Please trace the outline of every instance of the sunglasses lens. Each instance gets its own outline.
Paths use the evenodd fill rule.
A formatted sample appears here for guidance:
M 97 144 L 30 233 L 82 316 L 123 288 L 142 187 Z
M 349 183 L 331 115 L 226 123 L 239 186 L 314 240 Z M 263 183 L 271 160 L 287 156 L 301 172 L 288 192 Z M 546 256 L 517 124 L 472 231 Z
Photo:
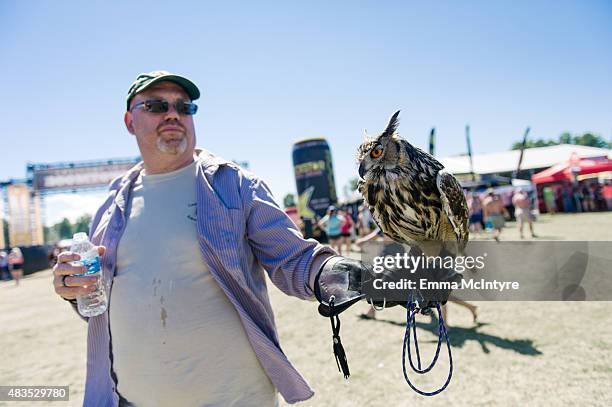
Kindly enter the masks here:
M 162 100 L 151 100 L 145 102 L 142 104 L 143 108 L 146 112 L 155 113 L 165 113 L 169 111 L 169 102 Z M 189 102 L 178 102 L 174 105 L 176 110 L 179 114 L 188 115 L 193 115 L 198 111 L 198 106 L 193 103 Z
M 148 112 L 155 113 L 164 113 L 168 111 L 168 102 L 164 101 L 147 101 L 145 104 L 145 108 Z
M 193 103 L 189 102 L 178 102 L 176 106 L 177 111 L 182 114 L 189 115 L 193 115 L 197 112 L 198 106 Z

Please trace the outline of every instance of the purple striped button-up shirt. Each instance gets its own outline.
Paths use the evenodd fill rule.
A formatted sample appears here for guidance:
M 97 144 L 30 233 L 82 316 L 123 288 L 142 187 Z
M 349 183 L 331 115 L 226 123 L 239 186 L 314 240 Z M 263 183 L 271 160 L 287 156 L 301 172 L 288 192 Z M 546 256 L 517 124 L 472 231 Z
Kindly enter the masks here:
M 198 151 L 196 179 L 197 211 L 197 231 L 202 256 L 212 275 L 238 312 L 248 338 L 266 374 L 288 403 L 293 403 L 310 398 L 314 393 L 306 381 L 292 365 L 280 348 L 273 314 L 268 297 L 263 268 L 267 271 L 273 283 L 287 294 L 305 299 L 313 298 L 312 280 L 322 263 L 337 253 L 311 239 L 305 240 L 292 222 L 274 201 L 270 191 L 261 180 L 232 163 L 204 151 Z M 93 244 L 106 246 L 107 250 L 103 258 L 104 278 L 109 291 L 109 306 L 112 306 L 112 281 L 115 270 L 118 243 L 125 229 L 129 213 L 131 188 L 142 168 L 142 162 L 111 183 L 109 195 L 93 219 L 90 236 Z M 87 371 L 84 401 L 84 406 L 119 406 L 121 397 L 116 390 L 117 378 L 112 368 L 112 341 L 107 313 L 88 319 Z M 173 237 L 164 235 L 161 240 Z

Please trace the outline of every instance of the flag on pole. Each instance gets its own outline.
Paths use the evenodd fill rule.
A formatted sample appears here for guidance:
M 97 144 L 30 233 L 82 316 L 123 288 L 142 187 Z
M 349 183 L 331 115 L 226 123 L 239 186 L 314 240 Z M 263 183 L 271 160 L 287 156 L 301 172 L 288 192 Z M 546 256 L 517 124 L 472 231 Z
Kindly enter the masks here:
M 429 140 L 429 154 L 433 156 L 435 156 L 435 128 L 434 126 L 431 130 Z
M 470 167 L 470 171 L 472 179 L 472 181 L 475 181 L 475 175 L 473 165 L 473 161 L 471 144 L 470 135 L 470 128 L 467 124 L 465 129 L 466 133 L 467 151 L 468 154 Z

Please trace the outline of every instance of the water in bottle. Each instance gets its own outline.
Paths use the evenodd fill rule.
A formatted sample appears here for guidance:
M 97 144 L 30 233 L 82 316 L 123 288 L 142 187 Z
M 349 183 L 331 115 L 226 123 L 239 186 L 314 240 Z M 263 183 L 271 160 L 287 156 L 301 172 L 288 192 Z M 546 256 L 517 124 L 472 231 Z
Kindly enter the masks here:
M 71 252 L 79 254 L 81 259 L 73 264 L 83 265 L 88 269 L 85 273 L 73 275 L 78 276 L 84 276 L 97 273 L 96 291 L 83 295 L 77 297 L 78 312 L 83 316 L 88 317 L 99 315 L 106 311 L 107 307 L 107 296 L 101 273 L 100 258 L 96 247 L 90 242 L 86 233 L 76 233 L 73 237 L 73 242 L 71 248 Z

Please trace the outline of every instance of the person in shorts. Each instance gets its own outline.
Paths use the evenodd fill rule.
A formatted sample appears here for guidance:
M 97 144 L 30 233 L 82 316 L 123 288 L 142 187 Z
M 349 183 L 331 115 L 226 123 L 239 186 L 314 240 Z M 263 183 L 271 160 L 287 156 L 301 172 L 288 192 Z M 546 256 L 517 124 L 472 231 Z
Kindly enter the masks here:
M 487 225 L 493 229 L 493 239 L 499 242 L 500 235 L 505 225 L 505 219 L 503 213 L 507 212 L 500 197 L 490 188 L 487 192 L 487 196 L 483 202 L 483 214 Z
M 528 194 L 523 190 L 518 190 L 513 197 L 513 202 L 515 209 L 515 215 L 519 225 L 520 238 L 524 239 L 523 230 L 524 225 L 527 221 L 531 234 L 531 236 L 535 238 L 536 236 L 534 232 L 533 222 L 530 213 L 530 209 L 531 203 Z
M 466 198 L 468 206 L 469 216 L 469 226 L 470 230 L 476 233 L 480 233 L 482 231 L 483 215 L 482 204 L 478 195 L 475 193 L 468 192 Z
M 332 205 L 328 209 L 326 214 L 318 223 L 319 227 L 324 230 L 328 238 L 330 246 L 335 249 L 336 249 L 339 254 L 342 255 L 341 241 L 342 234 L 341 229 L 342 225 L 345 221 L 344 216 L 340 215 L 336 207 Z
M 351 250 L 352 229 L 354 225 L 354 223 L 350 215 L 346 212 L 340 210 L 339 214 L 344 217 L 344 221 L 341 226 L 341 239 L 340 246 L 344 245 L 346 248 L 346 253 L 349 254 Z
M 24 259 L 23 255 L 21 251 L 18 247 L 14 247 L 11 251 L 8 256 L 8 261 L 10 268 L 10 272 L 12 277 L 15 281 L 15 285 L 18 286 L 20 281 L 23 276 L 23 267 Z

